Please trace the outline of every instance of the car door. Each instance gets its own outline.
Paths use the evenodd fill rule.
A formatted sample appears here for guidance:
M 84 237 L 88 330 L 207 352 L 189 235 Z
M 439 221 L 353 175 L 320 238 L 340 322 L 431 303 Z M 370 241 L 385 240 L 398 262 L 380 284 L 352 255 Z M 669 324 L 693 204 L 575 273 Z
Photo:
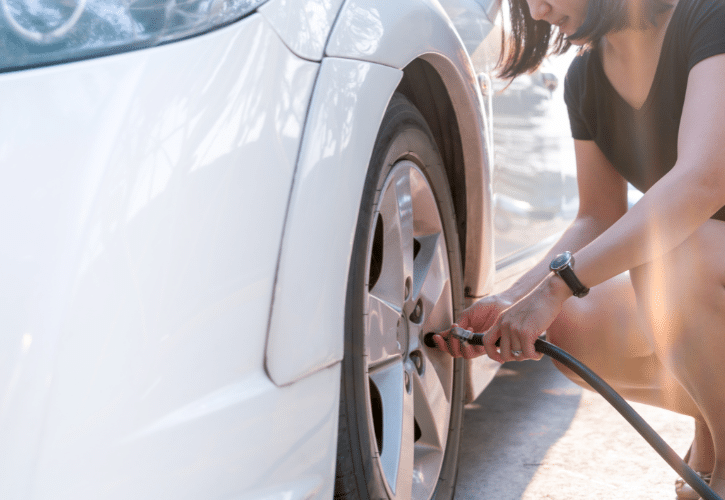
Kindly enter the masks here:
M 562 84 L 570 56 L 565 56 L 546 62 L 534 73 L 520 76 L 512 82 L 495 78 L 495 68 L 500 54 L 503 20 L 507 13 L 507 2 L 498 0 L 440 0 L 460 35 L 472 60 L 491 119 L 490 139 L 493 146 L 493 192 L 496 275 L 496 289 L 500 289 L 542 256 L 574 218 L 578 205 L 578 198 L 573 148 L 563 96 Z

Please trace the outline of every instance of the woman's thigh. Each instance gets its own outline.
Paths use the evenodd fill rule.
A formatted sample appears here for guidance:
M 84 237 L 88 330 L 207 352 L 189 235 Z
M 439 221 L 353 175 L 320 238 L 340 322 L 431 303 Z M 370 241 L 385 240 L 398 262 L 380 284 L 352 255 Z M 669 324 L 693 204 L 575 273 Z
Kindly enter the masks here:
M 547 338 L 572 354 L 596 371 L 597 367 L 611 373 L 610 379 L 614 376 L 618 365 L 629 360 L 641 360 L 654 354 L 652 340 L 642 326 L 637 311 L 636 298 L 628 272 L 590 289 L 589 295 L 582 299 L 572 298 L 566 301 L 559 316 L 547 331 Z
M 560 315 L 547 331 L 547 339 L 573 355 L 605 380 L 618 392 L 627 399 L 665 408 L 674 411 L 698 417 L 699 411 L 672 373 L 664 367 L 657 357 L 651 333 L 643 324 L 638 309 L 636 297 L 629 273 L 624 273 L 592 289 L 585 298 L 567 300 Z M 573 381 L 584 387 L 589 387 L 577 376 L 556 362 L 559 369 Z
M 692 372 L 694 368 L 707 366 L 725 368 L 721 354 L 725 349 L 725 222 L 709 220 L 677 248 L 658 259 L 631 271 L 632 282 L 638 304 L 641 321 L 652 339 L 652 344 L 659 359 L 685 383 L 683 377 Z

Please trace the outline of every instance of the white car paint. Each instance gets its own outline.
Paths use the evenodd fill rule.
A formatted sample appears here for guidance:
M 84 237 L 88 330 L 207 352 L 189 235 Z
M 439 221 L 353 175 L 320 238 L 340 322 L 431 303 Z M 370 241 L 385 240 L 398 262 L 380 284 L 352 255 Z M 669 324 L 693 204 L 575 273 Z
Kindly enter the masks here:
M 271 0 L 249 17 L 217 31 L 165 46 L 38 69 L 0 74 L 0 204 L 2 324 L 0 378 L 0 499 L 168 498 L 258 500 L 329 499 L 333 497 L 345 288 L 359 202 L 369 157 L 385 108 L 408 63 L 421 57 L 437 70 L 449 90 L 463 138 L 468 210 L 466 284 L 476 296 L 490 291 L 492 276 L 490 125 L 467 50 L 437 0 L 346 0 Z
M 263 367 L 267 324 L 284 218 L 302 131 L 319 65 L 293 56 L 262 17 L 255 15 L 224 29 L 178 43 L 108 57 L 0 75 L 0 162 L 4 181 L 0 183 L 0 233 L 3 237 L 0 289 L 3 299 L 0 429 L 0 497 L 9 499 L 160 498 L 232 498 L 271 488 L 287 498 L 330 497 L 334 459 L 339 369 L 327 369 L 287 390 L 270 384 Z M 297 487 L 281 486 L 280 477 Z
M 271 318 L 266 361 L 267 371 L 277 385 L 286 385 L 342 360 L 344 320 L 348 275 L 359 205 L 350 200 L 360 200 L 373 145 L 389 100 L 400 80 L 403 72 L 386 66 L 336 58 L 324 58 L 313 97 L 289 207 Z
M 315 61 L 320 61 L 324 54 L 324 49 L 331 29 L 343 0 L 273 0 L 260 7 L 259 11 L 268 21 L 291 51 L 302 58 Z

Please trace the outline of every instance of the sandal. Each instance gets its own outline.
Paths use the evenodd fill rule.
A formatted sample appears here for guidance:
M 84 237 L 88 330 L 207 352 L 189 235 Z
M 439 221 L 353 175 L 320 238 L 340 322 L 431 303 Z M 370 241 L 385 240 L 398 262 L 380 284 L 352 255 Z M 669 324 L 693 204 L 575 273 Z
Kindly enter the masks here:
M 678 478 L 675 482 L 675 488 L 677 496 L 677 500 L 700 500 L 700 495 L 688 484 L 682 478 Z M 697 471 L 694 472 L 705 482 L 709 484 L 712 476 L 711 472 L 706 473 Z M 691 448 L 690 448 L 683 459 L 687 463 L 690 457 Z
M 688 484 L 682 478 L 678 478 L 675 482 L 675 488 L 677 496 L 677 500 L 700 500 L 701 498 L 699 494 Z M 704 473 L 696 471 L 696 474 L 705 482 L 709 484 L 713 473 Z

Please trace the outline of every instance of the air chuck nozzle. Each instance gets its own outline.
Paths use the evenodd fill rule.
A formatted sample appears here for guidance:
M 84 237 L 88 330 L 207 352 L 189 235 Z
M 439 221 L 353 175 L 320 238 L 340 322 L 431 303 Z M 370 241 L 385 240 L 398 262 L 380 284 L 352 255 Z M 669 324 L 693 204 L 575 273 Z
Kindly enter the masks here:
M 468 330 L 466 330 L 458 326 L 451 329 L 451 335 L 462 342 L 466 342 L 472 345 L 483 345 L 483 334 L 476 334 Z M 437 333 L 433 332 L 430 332 L 425 335 L 424 340 L 425 345 L 432 348 L 438 347 L 432 337 Z
M 433 336 L 437 333 L 435 332 L 430 332 L 426 334 L 425 335 L 423 341 L 426 346 L 430 348 L 435 348 L 438 346 L 437 345 L 433 339 Z

